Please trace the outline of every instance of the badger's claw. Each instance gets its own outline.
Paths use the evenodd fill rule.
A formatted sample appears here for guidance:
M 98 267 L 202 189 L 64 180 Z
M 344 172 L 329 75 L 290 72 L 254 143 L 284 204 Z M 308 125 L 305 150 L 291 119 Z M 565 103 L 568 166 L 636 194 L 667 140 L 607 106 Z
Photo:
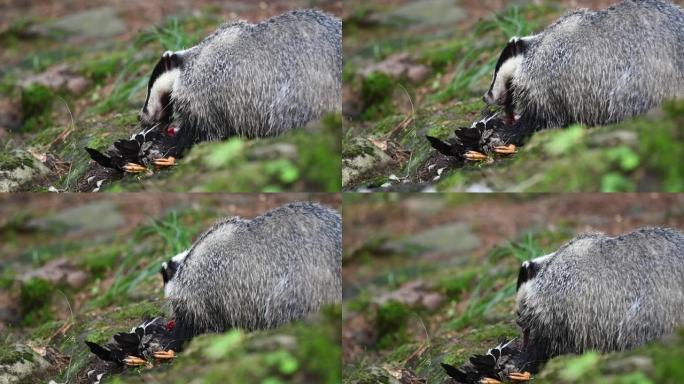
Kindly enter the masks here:
M 134 356 L 128 356 L 123 360 L 126 365 L 133 366 L 143 366 L 147 364 L 147 361 L 141 358 Z
M 464 155 L 465 159 L 473 161 L 478 161 L 485 160 L 488 158 L 485 154 L 475 151 L 467 151 Z
M 142 173 L 147 171 L 147 168 L 141 165 L 134 163 L 127 163 L 123 168 L 124 171 L 130 173 Z
M 172 166 L 176 164 L 176 160 L 175 157 L 171 156 L 167 158 L 162 158 L 156 159 L 152 162 L 157 166 L 162 167 L 168 167 Z
M 494 147 L 494 152 L 500 154 L 513 154 L 517 152 L 517 148 L 514 144 L 511 144 L 503 146 L 498 146 Z
M 482 378 L 479 382 L 479 384 L 501 384 L 502 382 L 496 379 L 490 378 L 484 377 L 486 378 Z
M 515 382 L 523 382 L 531 380 L 532 377 L 530 372 L 513 372 L 508 375 L 509 379 Z
M 172 349 L 167 351 L 159 351 L 154 353 L 153 356 L 157 359 L 166 360 L 175 358 L 175 353 Z

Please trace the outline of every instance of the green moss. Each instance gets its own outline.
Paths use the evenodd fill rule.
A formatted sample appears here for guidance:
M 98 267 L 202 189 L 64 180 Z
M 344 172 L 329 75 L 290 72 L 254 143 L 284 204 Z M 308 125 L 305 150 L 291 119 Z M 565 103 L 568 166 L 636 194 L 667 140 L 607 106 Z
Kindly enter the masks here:
M 3 151 L 0 151 L 0 169 L 5 170 L 12 170 L 24 166 L 33 167 L 33 161 L 29 157 L 15 151 L 11 149 L 11 143 L 8 143 Z
M 379 306 L 377 310 L 376 323 L 376 327 L 378 334 L 378 347 L 382 349 L 401 343 L 405 339 L 406 323 L 410 314 L 410 309 L 400 302 L 392 300 Z
M 519 335 L 520 333 L 519 329 L 511 324 L 500 323 L 496 324 L 485 325 L 471 332 L 464 337 L 465 340 L 479 343 L 492 342 L 496 342 L 502 338 L 511 339 Z
M 84 338 L 88 341 L 99 344 L 102 344 L 108 341 L 112 337 L 112 332 L 110 328 L 104 325 L 100 324 L 100 327 L 92 327 L 97 329 L 95 329 L 87 334 L 88 335 Z
M 143 302 L 129 304 L 113 313 L 113 318 L 117 320 L 139 320 L 139 319 L 155 317 L 164 315 L 162 308 L 162 303 L 158 302 L 145 301 Z
M 23 352 L 17 350 L 11 345 L 6 344 L 4 345 L 0 343 L 0 365 L 8 365 L 13 364 L 21 360 L 25 357 Z
M 50 299 L 52 291 L 52 287 L 50 283 L 40 278 L 33 278 L 22 284 L 21 289 L 20 301 L 21 307 L 26 312 L 40 308 L 47 304 Z
M 378 72 L 373 72 L 364 78 L 362 82 L 361 95 L 364 107 L 364 111 L 362 117 L 367 120 L 390 114 L 393 110 L 391 102 L 391 97 L 396 83 L 389 75 Z
M 39 84 L 35 84 L 26 88 L 22 91 L 21 104 L 24 121 L 22 129 L 26 132 L 31 132 L 38 128 L 44 128 L 51 124 L 50 113 L 53 101 L 55 97 L 55 93 L 49 89 Z

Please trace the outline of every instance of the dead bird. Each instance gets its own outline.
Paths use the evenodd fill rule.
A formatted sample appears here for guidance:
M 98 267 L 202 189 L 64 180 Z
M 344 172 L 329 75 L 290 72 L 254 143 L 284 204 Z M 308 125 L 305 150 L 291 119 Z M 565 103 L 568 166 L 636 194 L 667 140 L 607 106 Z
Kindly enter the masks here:
M 120 139 L 114 142 L 112 146 L 103 153 L 95 149 L 86 147 L 85 149 L 94 161 L 104 167 L 114 169 L 118 171 L 133 173 L 145 172 L 148 166 L 167 167 L 175 164 L 175 157 L 167 155 L 173 151 L 172 147 L 173 145 L 168 136 L 170 134 L 164 135 L 161 130 L 151 129 L 133 135 L 130 139 Z
M 483 160 L 488 157 L 482 153 L 488 153 L 493 152 L 501 154 L 511 154 L 516 152 L 516 145 L 506 145 L 489 148 L 483 148 L 484 138 L 503 128 L 506 124 L 499 111 L 492 111 L 486 108 L 481 112 L 482 116 L 481 119 L 475 122 L 469 127 L 460 127 L 454 131 L 454 135 L 446 140 L 442 140 L 432 136 L 426 135 L 427 140 L 430 142 L 431 146 L 439 152 L 447 156 L 452 156 L 462 160 Z
M 125 365 L 135 366 L 147 364 L 147 359 L 153 358 L 163 360 L 172 359 L 174 355 L 173 350 L 178 350 L 179 342 L 173 339 L 172 331 L 176 323 L 172 320 L 168 322 L 159 316 L 145 321 L 132 328 L 130 332 L 120 332 L 114 335 L 112 340 L 103 345 L 86 340 L 85 343 L 93 354 L 105 361 L 113 362 L 120 366 Z
M 446 373 L 458 383 L 465 384 L 493 384 L 505 381 L 526 381 L 531 379 L 531 375 L 525 371 L 521 372 L 523 364 L 520 360 L 521 353 L 520 348 L 520 344 L 517 339 L 507 340 L 500 340 L 498 345 L 488 350 L 484 355 L 476 354 L 470 357 L 468 362 L 462 366 L 458 368 L 446 363 L 440 363 Z

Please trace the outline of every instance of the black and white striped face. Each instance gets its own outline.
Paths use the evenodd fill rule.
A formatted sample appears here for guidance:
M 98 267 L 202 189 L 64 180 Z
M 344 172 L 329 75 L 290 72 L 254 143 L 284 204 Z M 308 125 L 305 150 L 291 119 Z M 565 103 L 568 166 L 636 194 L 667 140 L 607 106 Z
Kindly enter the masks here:
M 162 263 L 160 272 L 162 276 L 163 282 L 166 290 L 170 281 L 172 280 L 176 273 L 179 267 L 182 263 L 187 255 L 189 251 L 185 251 L 173 257 L 168 261 Z
M 523 347 L 525 348 L 529 345 L 530 335 L 530 329 L 525 318 L 528 312 L 528 300 L 535 297 L 535 290 L 532 284 L 540 271 L 544 268 L 554 254 L 552 253 L 522 263 L 518 276 L 517 285 L 517 315 L 516 323 L 521 327 L 523 335 Z
M 526 38 L 513 37 L 509 42 L 502 52 L 498 60 L 496 65 L 492 82 L 488 91 L 482 99 L 488 104 L 509 105 L 512 101 L 512 92 L 511 88 L 513 79 L 522 62 L 527 45 L 525 42 Z
M 169 122 L 173 111 L 171 105 L 171 97 L 174 85 L 180 75 L 181 57 L 174 52 L 168 51 L 162 55 L 162 57 L 155 67 L 148 83 L 148 89 L 145 103 L 139 115 L 141 123 L 148 125 L 153 125 L 160 122 Z
M 552 253 L 527 261 L 523 262 L 519 271 L 516 290 L 519 292 L 522 288 L 524 289 L 526 284 L 535 278 L 540 270 L 544 267 L 554 253 Z

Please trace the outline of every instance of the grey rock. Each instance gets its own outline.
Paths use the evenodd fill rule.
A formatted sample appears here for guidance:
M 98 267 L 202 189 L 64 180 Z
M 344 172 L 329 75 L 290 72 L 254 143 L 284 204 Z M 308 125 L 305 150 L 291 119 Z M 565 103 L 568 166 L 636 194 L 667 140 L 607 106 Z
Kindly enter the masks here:
M 428 26 L 447 25 L 459 22 L 466 18 L 467 13 L 463 8 L 459 6 L 457 1 L 453 0 L 420 0 L 411 2 L 384 13 L 371 16 L 373 20 L 385 24 L 404 26 Z
M 19 344 L 14 344 L 12 348 L 15 353 L 11 354 L 17 358 L 13 360 L 0 365 L 0 384 L 13 384 L 32 376 L 49 368 L 50 364 L 43 358 L 26 345 Z
M 118 211 L 118 207 L 114 202 L 105 200 L 81 205 L 53 214 L 43 218 L 34 219 L 29 222 L 29 226 L 42 230 L 48 230 L 53 231 L 57 230 L 64 231 L 68 233 L 97 233 L 111 231 L 125 224 L 125 220 L 121 213 Z
M 388 164 L 392 160 L 386 153 L 371 143 L 368 139 L 357 137 L 351 140 L 349 144 L 345 146 L 345 150 L 343 154 L 342 187 L 344 188 L 350 185 L 365 173 L 373 169 L 378 169 Z
M 109 6 L 105 6 L 71 14 L 62 18 L 34 27 L 34 31 L 44 35 L 57 36 L 61 34 L 73 39 L 91 39 L 112 37 L 124 33 L 127 29 L 125 23 L 119 18 L 114 8 Z
M 382 247 L 390 251 L 405 253 L 412 253 L 426 251 L 442 254 L 450 254 L 467 252 L 477 248 L 480 244 L 480 240 L 478 236 L 474 234 L 467 223 L 457 222 L 428 229 L 411 236 L 388 242 Z

